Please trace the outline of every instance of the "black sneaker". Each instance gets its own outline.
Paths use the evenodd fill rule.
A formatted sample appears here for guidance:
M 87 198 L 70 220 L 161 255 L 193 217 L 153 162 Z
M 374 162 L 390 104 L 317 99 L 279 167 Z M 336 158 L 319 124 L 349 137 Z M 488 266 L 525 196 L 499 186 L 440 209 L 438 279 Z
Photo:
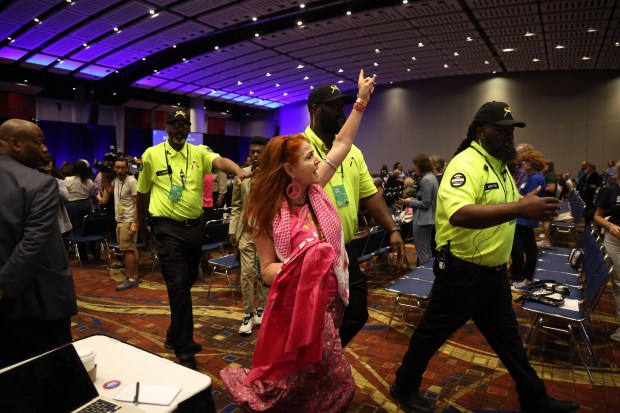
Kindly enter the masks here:
M 400 404 L 406 408 L 406 410 L 411 411 L 418 413 L 432 413 L 433 410 L 425 398 L 420 395 L 417 391 L 413 392 L 409 392 L 409 394 L 404 394 L 405 392 L 401 388 L 397 387 L 396 383 L 390 384 L 390 393 Z
M 196 360 L 194 356 L 191 357 L 187 359 L 184 359 L 179 361 L 179 364 L 185 367 L 193 370 L 197 370 L 197 364 Z

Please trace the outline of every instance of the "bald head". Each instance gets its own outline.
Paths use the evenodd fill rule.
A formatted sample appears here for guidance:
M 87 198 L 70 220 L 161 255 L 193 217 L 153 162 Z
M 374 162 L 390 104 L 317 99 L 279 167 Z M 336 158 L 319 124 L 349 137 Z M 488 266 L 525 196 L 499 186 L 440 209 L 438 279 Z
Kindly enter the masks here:
M 8 155 L 24 165 L 30 167 L 35 168 L 45 163 L 45 156 L 47 149 L 44 142 L 43 133 L 39 127 L 32 122 L 19 119 L 11 119 L 0 125 L 0 154 Z

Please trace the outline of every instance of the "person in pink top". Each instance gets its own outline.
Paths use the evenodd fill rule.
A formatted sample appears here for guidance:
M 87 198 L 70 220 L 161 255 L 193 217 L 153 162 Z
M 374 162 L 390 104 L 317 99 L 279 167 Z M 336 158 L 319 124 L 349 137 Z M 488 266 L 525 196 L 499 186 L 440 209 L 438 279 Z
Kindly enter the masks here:
M 274 137 L 266 145 L 259 168 L 253 176 L 253 187 L 244 219 L 245 224 L 253 236 L 264 282 L 271 286 L 252 362 L 252 369 L 228 367 L 220 372 L 222 380 L 238 406 L 246 412 L 280 411 L 311 412 L 345 412 L 354 397 L 355 383 L 341 345 L 339 329 L 349 297 L 348 284 L 348 265 L 341 223 L 335 208 L 323 190 L 350 150 L 375 83 L 374 77 L 365 77 L 361 70 L 358 81 L 358 99 L 351 114 L 334 141 L 331 149 L 322 161 L 317 158 L 307 137 L 302 134 Z
M 214 203 L 213 198 L 212 191 L 215 175 L 211 174 L 205 174 L 204 177 L 203 203 L 202 208 L 203 206 L 204 218 L 205 218 L 204 222 L 207 222 L 212 219 L 213 215 Z M 201 145 L 203 149 L 209 152 L 213 152 L 209 146 L 205 145 Z

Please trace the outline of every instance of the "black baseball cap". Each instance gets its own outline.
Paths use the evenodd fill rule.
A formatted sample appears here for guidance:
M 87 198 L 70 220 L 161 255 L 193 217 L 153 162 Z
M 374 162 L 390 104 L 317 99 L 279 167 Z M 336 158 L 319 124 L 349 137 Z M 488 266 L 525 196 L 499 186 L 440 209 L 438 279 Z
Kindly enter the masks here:
M 520 128 L 522 128 L 526 126 L 524 122 L 514 120 L 509 105 L 504 102 L 499 102 L 494 101 L 490 102 L 487 102 L 482 105 L 475 115 L 473 121 L 488 122 L 502 126 L 514 126 Z
M 335 101 L 341 98 L 344 104 L 349 104 L 354 103 L 356 99 L 350 95 L 343 95 L 336 84 L 324 84 L 314 88 L 310 93 L 307 100 L 309 110 L 313 104 L 317 104 Z
M 191 123 L 189 120 L 189 116 L 186 112 L 179 110 L 175 111 L 173 111 L 169 112 L 169 113 L 166 120 L 166 124 L 172 123 L 173 122 L 177 120 L 181 120 L 186 122 L 189 126 Z

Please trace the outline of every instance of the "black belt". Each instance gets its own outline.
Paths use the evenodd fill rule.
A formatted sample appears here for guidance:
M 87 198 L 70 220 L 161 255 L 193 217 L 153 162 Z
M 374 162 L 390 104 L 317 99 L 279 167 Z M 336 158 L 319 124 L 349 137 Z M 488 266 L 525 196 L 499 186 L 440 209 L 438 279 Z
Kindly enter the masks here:
M 450 253 L 450 258 L 451 262 L 455 264 L 459 267 L 464 269 L 477 271 L 484 272 L 493 272 L 506 270 L 506 264 L 495 266 L 487 266 L 475 264 L 458 258 L 451 254 Z
M 178 221 L 170 218 L 164 217 L 151 217 L 153 224 L 158 225 L 163 225 L 186 226 L 188 227 L 197 225 L 202 223 L 202 218 L 193 219 L 189 219 L 181 221 Z

